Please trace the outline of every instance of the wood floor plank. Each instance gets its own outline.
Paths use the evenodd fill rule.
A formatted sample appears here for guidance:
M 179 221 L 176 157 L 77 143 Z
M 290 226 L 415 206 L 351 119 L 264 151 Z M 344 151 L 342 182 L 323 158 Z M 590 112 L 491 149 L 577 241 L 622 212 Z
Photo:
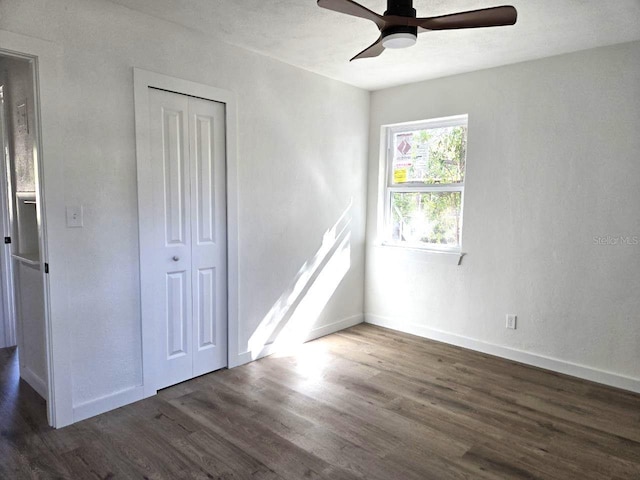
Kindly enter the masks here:
M 306 344 L 293 353 L 272 356 L 232 370 L 223 370 L 162 390 L 159 395 L 57 431 L 47 427 L 44 401 L 17 376 L 16 349 L 0 349 L 0 479 L 77 479 L 328 480 L 602 480 L 640 480 L 640 395 L 370 325 L 360 325 Z
M 281 480 L 282 478 L 269 468 L 241 449 L 212 432 L 204 431 L 199 431 L 185 437 L 172 441 L 172 445 L 187 456 L 205 472 L 203 478 L 242 478 L 249 475 L 255 480 Z

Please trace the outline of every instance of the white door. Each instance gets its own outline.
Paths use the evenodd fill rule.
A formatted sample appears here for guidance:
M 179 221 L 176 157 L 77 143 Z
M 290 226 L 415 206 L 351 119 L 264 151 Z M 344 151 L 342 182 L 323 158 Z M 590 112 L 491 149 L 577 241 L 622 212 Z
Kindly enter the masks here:
M 226 217 L 226 182 L 225 113 L 223 104 L 189 97 L 189 122 L 191 185 L 192 251 L 192 305 L 194 330 L 192 336 L 194 357 L 193 362 L 193 377 L 227 366 L 227 326 Z
M 9 140 L 8 125 L 5 121 L 5 94 L 6 90 L 4 85 L 0 85 L 0 285 L 2 306 L 0 310 L 0 349 L 17 345 L 16 328 L 13 265 L 12 256 L 12 245 L 5 243 L 3 237 L 12 237 L 12 191 L 10 179 L 11 166 L 9 154 Z
M 154 301 L 153 330 L 146 338 L 143 348 L 148 349 L 153 362 L 154 389 L 160 389 L 227 366 L 226 260 L 225 119 L 223 104 L 149 88 L 149 118 L 153 205 L 153 244 L 146 247 L 152 251 L 144 268 L 149 268 Z

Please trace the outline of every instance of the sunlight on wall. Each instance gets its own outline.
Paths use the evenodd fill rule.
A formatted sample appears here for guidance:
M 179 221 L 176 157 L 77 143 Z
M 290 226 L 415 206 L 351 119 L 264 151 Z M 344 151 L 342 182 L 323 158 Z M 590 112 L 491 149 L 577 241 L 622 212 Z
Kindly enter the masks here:
M 350 227 L 352 201 L 335 224 L 325 232 L 320 248 L 316 254 L 302 266 L 289 288 L 283 293 L 260 323 L 248 342 L 250 352 L 253 360 L 268 352 L 280 351 L 300 344 L 304 342 L 325 307 L 351 266 Z
M 319 273 L 307 292 L 301 299 L 297 307 L 278 335 L 273 344 L 277 351 L 304 342 L 309 333 L 341 281 L 350 268 L 350 235 L 347 235 L 338 248 L 331 257 L 324 268 Z

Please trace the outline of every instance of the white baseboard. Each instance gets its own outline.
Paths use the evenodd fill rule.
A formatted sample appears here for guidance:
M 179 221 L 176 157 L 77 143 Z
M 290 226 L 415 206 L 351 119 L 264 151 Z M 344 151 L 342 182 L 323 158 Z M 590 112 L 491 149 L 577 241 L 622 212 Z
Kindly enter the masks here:
M 75 423 L 106 412 L 143 399 L 143 386 L 135 386 L 112 394 L 74 406 L 73 411 L 73 422 Z
M 311 330 L 304 338 L 304 342 L 306 342 L 346 329 L 364 322 L 364 316 L 361 314 L 357 314 L 327 325 L 322 326 Z M 239 354 L 234 363 L 234 366 L 239 366 L 264 357 L 271 355 L 277 351 L 277 345 L 272 344 L 268 344 L 263 347 L 261 351 L 256 354 L 250 351 Z
M 20 369 L 20 374 L 21 378 L 31 386 L 40 396 L 46 400 L 48 400 L 48 393 L 47 382 L 43 379 L 34 373 L 33 371 L 26 367 L 22 366 Z
M 234 358 L 229 358 L 229 363 L 228 368 L 233 368 L 249 363 L 253 360 L 251 352 L 247 351 L 248 352 L 240 353 Z
M 364 314 L 357 314 L 327 325 L 313 329 L 306 338 L 305 341 L 310 341 L 354 326 L 364 322 Z
M 394 319 L 365 313 L 365 322 L 371 324 L 396 330 L 441 342 L 469 349 L 552 371 L 610 386 L 634 392 L 640 393 L 640 379 L 625 376 L 569 362 L 524 351 L 493 344 L 415 324 L 410 324 Z

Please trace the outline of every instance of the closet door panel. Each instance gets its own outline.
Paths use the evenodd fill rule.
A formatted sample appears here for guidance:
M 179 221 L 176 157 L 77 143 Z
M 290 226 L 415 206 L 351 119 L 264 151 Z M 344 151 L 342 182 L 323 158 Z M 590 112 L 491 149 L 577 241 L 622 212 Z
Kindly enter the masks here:
M 158 389 L 184 381 L 192 377 L 193 350 L 192 345 L 192 286 L 191 269 L 192 259 L 191 173 L 188 130 L 188 97 L 150 88 L 150 151 L 153 188 L 153 223 L 154 227 L 153 268 L 154 327 L 151 340 L 144 343 L 144 348 L 151 348 L 158 381 L 154 388 Z
M 195 327 L 193 333 L 194 356 L 193 361 L 195 376 L 210 372 L 227 366 L 226 263 L 226 180 L 225 161 L 226 149 L 224 104 L 193 98 L 189 98 L 189 112 L 191 168 L 192 214 L 195 220 L 192 224 L 193 242 L 192 246 L 193 258 L 192 268 L 194 289 L 193 306 Z

